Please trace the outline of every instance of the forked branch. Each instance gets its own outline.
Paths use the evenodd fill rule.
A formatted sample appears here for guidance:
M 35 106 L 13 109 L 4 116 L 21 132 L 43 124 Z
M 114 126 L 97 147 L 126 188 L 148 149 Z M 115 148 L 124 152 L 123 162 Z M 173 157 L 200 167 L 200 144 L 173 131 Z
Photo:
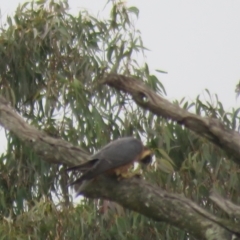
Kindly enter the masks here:
M 115 88 L 115 89 L 123 91 L 130 94 L 138 105 L 145 109 L 146 109 L 159 116 L 175 121 L 193 131 L 203 137 L 207 138 L 211 142 L 215 144 L 226 151 L 231 158 L 238 164 L 240 165 L 240 134 L 232 130 L 227 128 L 223 123 L 216 119 L 212 118 L 202 117 L 198 115 L 191 113 L 175 104 L 172 103 L 157 94 L 141 81 L 133 78 L 115 74 L 110 74 L 104 79 L 103 83 Z

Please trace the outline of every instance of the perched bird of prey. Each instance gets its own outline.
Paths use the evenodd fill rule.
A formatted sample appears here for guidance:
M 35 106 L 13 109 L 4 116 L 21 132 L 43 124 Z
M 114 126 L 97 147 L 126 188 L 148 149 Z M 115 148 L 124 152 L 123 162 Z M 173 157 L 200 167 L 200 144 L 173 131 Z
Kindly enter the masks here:
M 75 190 L 79 193 L 86 187 L 86 183 L 94 179 L 98 176 L 102 174 L 110 175 L 114 175 L 120 178 L 124 178 L 128 177 L 128 171 L 135 161 L 144 164 L 149 164 L 151 161 L 151 151 L 143 145 L 141 141 L 132 137 L 123 137 L 125 138 L 120 138 L 111 142 L 98 151 L 97 153 L 91 156 L 88 162 L 82 164 L 68 169 L 69 170 L 75 170 L 81 172 L 82 176 L 69 185 L 74 185 L 78 187 Z

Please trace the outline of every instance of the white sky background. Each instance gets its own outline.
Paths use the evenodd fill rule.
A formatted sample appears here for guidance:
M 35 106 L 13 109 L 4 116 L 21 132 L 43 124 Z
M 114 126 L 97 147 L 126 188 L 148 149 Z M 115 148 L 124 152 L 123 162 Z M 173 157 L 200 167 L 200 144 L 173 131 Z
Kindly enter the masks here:
M 227 1 L 225 0 L 203 0 L 199 1 L 187 0 L 148 0 L 130 0 L 125 2 L 130 6 L 135 6 L 139 8 L 140 12 L 139 18 L 136 22 L 136 26 L 141 31 L 144 44 L 150 51 L 146 53 L 147 58 L 146 60 L 151 70 L 158 69 L 165 70 L 169 74 L 158 74 L 154 72 L 162 82 L 167 92 L 167 98 L 171 100 L 177 99 L 180 100 L 183 96 L 193 101 L 198 94 L 202 94 L 205 88 L 209 89 L 211 93 L 216 93 L 227 110 L 239 106 L 239 100 L 236 100 L 235 87 L 240 78 L 240 1 L 236 0 Z M 69 0 L 69 4 L 72 12 L 75 13 L 83 9 L 88 10 L 90 14 L 104 16 L 109 13 L 108 8 L 104 10 L 107 0 Z M 19 3 L 26 2 L 22 0 L 2 0 L 0 6 L 3 21 L 8 14 L 12 14 Z
M 235 92 L 235 87 L 240 78 L 240 1 L 210 0 L 212 1 L 203 0 L 199 1 L 187 0 L 178 1 L 176 0 L 153 0 L 149 1 L 141 0 L 130 0 L 125 2 L 130 6 L 134 5 L 138 7 L 140 11 L 139 19 L 136 23 L 142 34 L 144 44 L 150 51 L 146 52 L 147 60 L 151 70 L 158 69 L 165 70 L 169 74 L 158 74 L 159 78 L 167 90 L 168 99 L 172 100 L 184 97 L 194 100 L 198 94 L 202 94 L 205 88 L 209 89 L 211 93 L 217 93 L 221 101 L 227 109 L 238 106 Z M 106 0 L 81 0 L 83 1 L 69 0 L 70 6 L 76 11 L 82 9 L 86 9 L 91 13 L 96 14 L 101 12 L 105 6 Z

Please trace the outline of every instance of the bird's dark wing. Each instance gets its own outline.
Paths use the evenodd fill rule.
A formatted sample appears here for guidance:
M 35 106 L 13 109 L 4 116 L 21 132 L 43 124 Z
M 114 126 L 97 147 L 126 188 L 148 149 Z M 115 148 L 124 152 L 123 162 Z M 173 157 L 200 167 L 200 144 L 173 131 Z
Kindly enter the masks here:
M 81 177 L 71 184 L 72 185 L 76 183 L 80 183 L 85 180 L 89 180 L 112 169 L 116 169 L 125 165 L 127 165 L 131 163 L 137 159 L 141 153 L 143 149 L 143 145 L 142 145 L 141 141 L 138 140 L 131 137 L 127 137 L 129 138 L 122 138 L 114 141 L 110 143 L 103 148 L 97 153 L 92 157 L 95 159 L 100 159 L 93 166 L 92 168 L 85 172 L 83 174 Z

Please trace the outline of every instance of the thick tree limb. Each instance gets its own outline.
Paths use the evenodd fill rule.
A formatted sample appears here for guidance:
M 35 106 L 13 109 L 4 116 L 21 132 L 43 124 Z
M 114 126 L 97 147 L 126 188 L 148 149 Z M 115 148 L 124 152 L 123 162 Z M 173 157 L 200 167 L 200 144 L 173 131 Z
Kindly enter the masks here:
M 240 231 L 239 224 L 218 218 L 201 208 L 193 202 L 179 195 L 166 192 L 157 187 L 150 185 L 146 181 L 136 178 L 118 181 L 113 178 L 110 182 L 109 178 L 101 177 L 86 188 L 83 193 L 86 197 L 95 198 L 102 198 L 117 202 L 126 208 L 136 211 L 157 221 L 162 221 L 167 222 L 192 234 L 199 239 L 216 239 L 221 240 L 234 239 L 234 232 L 240 235 Z
M 170 119 L 186 127 L 195 132 L 201 136 L 206 138 L 213 143 L 217 145 L 226 151 L 231 158 L 238 164 L 240 164 L 240 135 L 236 132 L 227 128 L 223 123 L 216 119 L 203 117 L 197 115 L 189 112 L 187 110 L 183 109 L 176 105 L 171 103 L 157 94 L 142 82 L 133 78 L 115 74 L 110 74 L 104 79 L 103 83 L 115 88 L 115 89 L 123 91 L 130 94 L 138 105 L 146 109 L 159 116 Z
M 223 240 L 233 239 L 233 236 L 240 234 L 239 226 L 232 222 L 218 218 L 201 208 L 191 201 L 180 196 L 181 195 L 167 193 L 159 188 L 150 185 L 143 180 L 137 179 L 130 179 L 119 181 L 113 179 L 109 182 L 109 178 L 103 177 L 99 177 L 98 181 L 92 182 L 83 192 L 85 196 L 93 198 L 101 198 L 115 201 L 121 205 L 132 210 L 136 211 L 157 221 L 164 221 L 179 228 L 183 229 L 200 239 L 214 239 Z M 6 101 L 4 98 L 0 97 L 0 124 L 20 138 L 23 142 L 29 146 L 45 160 L 54 163 L 62 163 L 71 166 L 76 165 L 84 161 L 88 158 L 88 154 L 80 148 L 74 146 L 69 143 L 62 140 L 53 138 L 29 125 L 22 119 Z
M 238 222 L 240 219 L 240 206 L 238 206 L 234 204 L 230 201 L 223 198 L 215 191 L 212 191 L 212 192 L 209 198 L 220 208 L 226 213 L 230 216 L 234 218 L 238 219 Z
M 60 163 L 65 164 L 71 166 L 77 165 L 83 162 L 85 162 L 89 155 L 88 153 L 79 147 L 75 147 L 75 146 L 61 139 L 49 137 L 46 133 L 40 131 L 26 123 L 16 112 L 8 103 L 4 98 L 0 96 L 0 123 L 4 128 L 9 130 L 12 132 L 20 139 L 34 150 L 37 154 L 41 156 L 47 161 L 51 163 Z

